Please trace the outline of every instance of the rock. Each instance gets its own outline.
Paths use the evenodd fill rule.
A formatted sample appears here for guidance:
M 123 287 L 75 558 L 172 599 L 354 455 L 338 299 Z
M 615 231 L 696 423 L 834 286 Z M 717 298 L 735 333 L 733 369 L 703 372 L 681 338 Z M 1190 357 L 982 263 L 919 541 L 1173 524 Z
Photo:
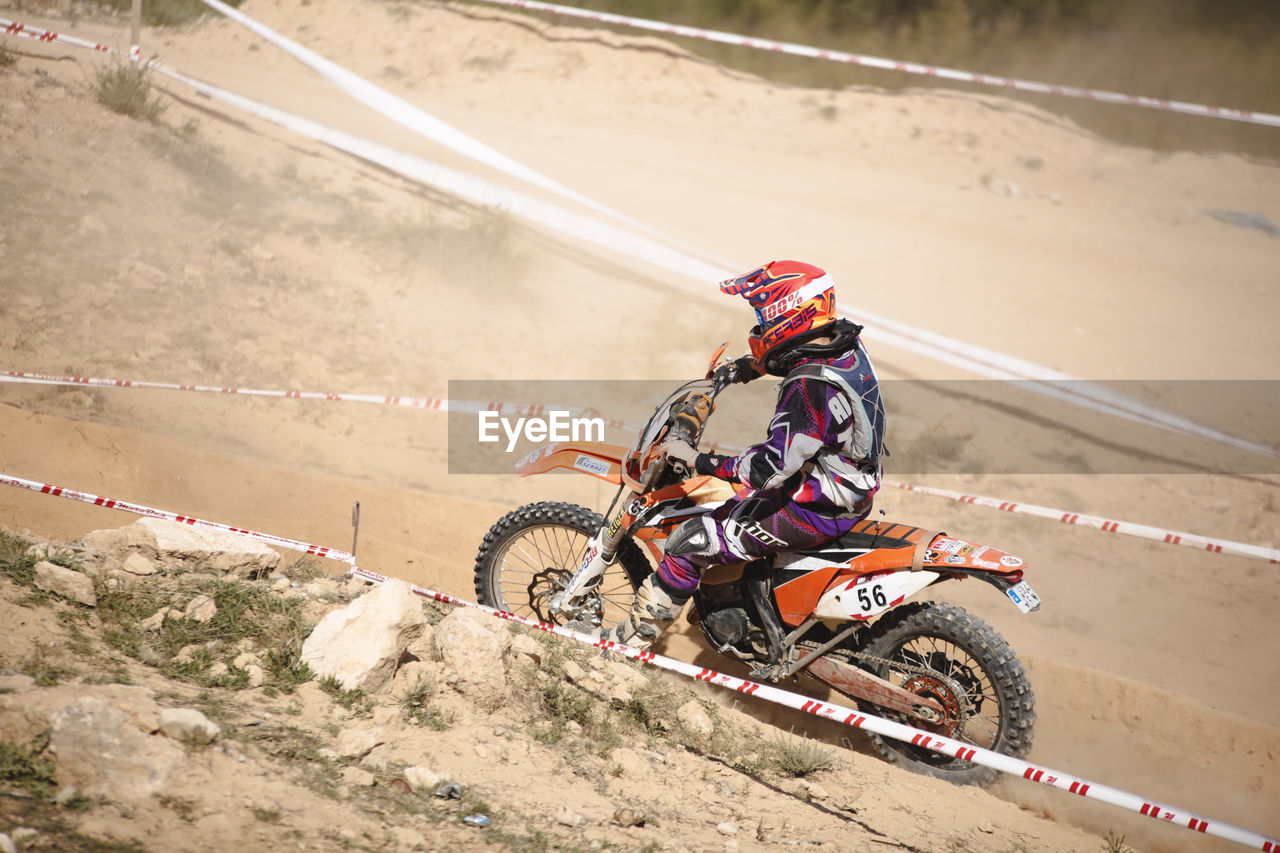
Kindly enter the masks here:
M 583 816 L 574 812 L 567 806 L 562 806 L 557 811 L 555 815 L 555 819 L 558 824 L 570 827 L 577 827 L 583 822 Z
M 224 661 L 216 661 L 208 668 L 207 675 L 212 678 L 220 678 L 226 675 L 230 672 L 230 668 Z
M 734 836 L 739 831 L 734 823 L 726 821 L 719 824 L 716 827 L 717 832 L 725 836 Z
M 677 720 L 689 732 L 703 738 L 710 738 L 714 728 L 712 721 L 706 712 L 697 700 L 689 700 L 677 710 Z
M 470 699 L 483 710 L 493 710 L 502 705 L 505 694 L 505 674 L 501 662 L 502 644 L 496 632 L 503 629 L 501 623 L 478 611 L 460 608 L 450 613 L 436 625 L 432 633 L 432 656 L 453 672 L 448 681 L 453 688 Z
M 103 797 L 118 801 L 134 801 L 144 799 L 165 788 L 172 771 L 184 760 L 183 749 L 164 739 L 143 734 L 134 727 L 126 713 L 97 696 L 82 696 L 77 700 L 54 711 L 49 717 L 51 732 L 49 749 L 56 758 L 56 778 L 60 786 L 73 786 L 82 796 Z
M 131 553 L 124 560 L 121 565 L 121 570 L 133 575 L 144 576 L 148 576 L 156 573 L 157 569 L 155 565 L 151 560 L 139 553 Z
M 145 631 L 152 632 L 156 632 L 160 631 L 165 620 L 170 619 L 183 618 L 183 611 L 173 608 L 160 608 L 156 613 L 139 623 L 141 628 Z
M 529 635 L 520 633 L 512 636 L 510 651 L 514 654 L 522 655 L 528 658 L 536 665 L 540 665 L 545 652 L 544 647 Z
M 361 786 L 372 786 L 375 781 L 375 777 L 373 773 L 356 767 L 345 767 L 341 773 L 341 777 L 344 783 Z
M 566 677 L 570 682 L 580 683 L 587 677 L 587 673 L 575 662 L 571 660 L 566 660 L 564 664 L 564 669 Z
M 97 599 L 93 581 L 88 575 L 45 561 L 41 561 L 35 565 L 35 587 L 47 591 L 76 602 L 89 606 L 96 606 Z
M 279 564 L 280 555 L 263 544 L 229 532 L 205 529 L 160 519 L 144 518 L 123 528 L 93 531 L 85 536 L 83 542 L 86 549 L 101 555 L 113 555 L 122 560 L 133 551 L 159 563 L 180 562 L 190 566 L 245 577 L 255 577 L 267 574 Z
M 243 669 L 252 664 L 260 664 L 260 659 L 258 655 L 248 652 L 243 652 L 234 658 L 232 665 L 239 669 Z
M 370 752 L 381 743 L 385 742 L 386 738 L 379 730 L 367 728 L 345 728 L 338 734 L 334 748 L 339 755 L 346 758 L 361 758 Z
M 621 767 L 624 774 L 635 776 L 643 772 L 647 766 L 643 757 L 635 750 L 625 747 L 619 747 L 609 753 L 609 765 Z
M 15 843 L 8 834 L 0 833 L 0 853 L 17 853 L 17 849 Z
M 176 663 L 189 663 L 194 660 L 196 653 L 204 649 L 205 645 L 201 643 L 185 645 L 174 655 L 173 660 Z
M 34 688 L 35 684 L 34 678 L 23 674 L 12 674 L 10 675 L 0 675 L 0 694 L 7 693 L 20 693 Z
M 266 682 L 266 674 L 262 667 L 256 664 L 249 664 L 243 668 L 248 675 L 248 685 L 252 688 L 260 687 Z
M 194 746 L 210 744 L 220 736 L 221 730 L 219 726 L 211 721 L 200 711 L 188 708 L 166 708 L 160 712 L 160 731 L 171 739 Z
M 291 580 L 287 577 L 279 577 L 274 580 L 271 585 L 271 589 L 276 592 L 282 593 L 290 589 L 291 585 Z
M 187 605 L 183 612 L 184 618 L 200 623 L 209 622 L 217 613 L 216 604 L 211 596 L 205 594 L 201 594 L 194 597 Z
M 816 783 L 806 782 L 803 785 L 807 798 L 814 801 L 819 801 L 829 799 L 829 794 L 826 789 Z
M 404 777 L 414 792 L 421 793 L 428 791 L 433 791 L 444 781 L 442 777 L 426 766 L 408 766 L 404 771 Z
M 989 834 L 994 833 L 995 829 L 994 824 L 987 820 L 983 820 L 977 824 L 977 829 L 982 832 Z
M 79 796 L 79 790 L 73 785 L 62 785 L 55 795 L 53 801 L 56 805 L 65 806 L 69 804 Z
M 38 831 L 31 827 L 22 826 L 12 831 L 11 837 L 15 844 L 26 846 L 38 836 Z
M 346 607 L 334 610 L 323 617 L 303 644 L 301 659 L 312 667 L 318 676 L 333 676 L 347 689 L 361 689 L 369 693 L 376 693 L 391 683 L 397 663 L 412 639 L 422 631 L 423 617 L 421 602 L 405 582 L 391 580 Z

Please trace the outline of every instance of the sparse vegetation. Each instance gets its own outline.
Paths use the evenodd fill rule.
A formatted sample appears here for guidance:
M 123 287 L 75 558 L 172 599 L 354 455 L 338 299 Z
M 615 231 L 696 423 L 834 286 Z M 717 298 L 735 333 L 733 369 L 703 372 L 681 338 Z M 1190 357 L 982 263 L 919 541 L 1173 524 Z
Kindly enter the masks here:
M 301 616 L 301 600 L 276 596 L 268 590 L 250 583 L 220 580 L 197 574 L 177 576 L 167 589 L 137 583 L 101 593 L 98 608 L 107 644 L 126 655 L 161 669 L 167 676 L 208 686 L 240 688 L 248 686 L 248 672 L 231 665 L 246 644 L 268 650 L 261 655 L 269 686 L 286 693 L 313 677 L 309 667 L 300 660 L 301 643 L 310 627 Z M 144 630 L 142 622 L 164 609 L 182 609 L 199 594 L 209 595 L 218 610 L 207 623 L 184 618 L 167 618 L 153 631 Z
M 437 730 L 447 729 L 453 723 L 454 715 L 436 706 L 435 701 L 437 691 L 435 685 L 427 678 L 421 678 L 408 690 L 402 702 L 405 718 L 411 722 Z
M 1125 844 L 1125 835 L 1114 833 L 1114 830 L 1109 830 L 1103 840 L 1102 849 L 1108 853 L 1134 853 L 1133 849 Z
M 6 741 L 0 741 L 0 782 L 7 788 L 18 788 L 38 799 L 47 798 L 56 787 L 54 762 L 41 757 L 48 746 L 50 737 L 48 732 L 44 732 L 26 744 L 16 744 Z
M 335 676 L 327 675 L 320 679 L 317 683 L 323 690 L 331 695 L 338 704 L 357 713 L 367 713 L 372 707 L 372 701 L 362 689 L 358 688 L 346 689 Z
M 144 23 L 155 26 L 175 26 L 189 23 L 211 12 L 210 8 L 198 0 L 147 0 L 142 6 L 142 14 Z M 105 0 L 102 5 L 127 13 L 131 7 L 132 0 Z M 239 7 L 243 0 L 224 0 L 232 7 Z
M 0 69 L 6 69 L 15 65 L 18 60 L 18 55 L 5 45 L 0 45 Z
M 121 60 L 114 60 L 94 73 L 93 92 L 100 103 L 115 112 L 131 117 L 150 121 L 157 119 L 165 107 L 153 96 L 149 69 L 140 64 Z
M 764 762 L 765 766 L 787 776 L 796 777 L 804 777 L 819 771 L 833 769 L 835 762 L 833 753 L 812 740 L 779 734 L 775 739 L 767 739 Z
M 28 552 L 28 542 L 5 530 L 0 529 L 0 570 L 18 585 L 29 586 L 34 583 L 36 558 Z

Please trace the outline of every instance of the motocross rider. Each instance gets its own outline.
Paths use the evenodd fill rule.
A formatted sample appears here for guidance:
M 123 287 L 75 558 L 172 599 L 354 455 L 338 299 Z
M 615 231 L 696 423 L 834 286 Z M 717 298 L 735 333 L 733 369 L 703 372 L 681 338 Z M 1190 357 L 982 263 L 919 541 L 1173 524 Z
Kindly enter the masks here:
M 684 522 L 670 535 L 660 565 L 639 587 L 630 613 L 619 625 L 602 630 L 601 638 L 646 650 L 680 611 L 709 567 L 740 561 L 753 561 L 778 551 L 811 548 L 843 535 L 868 514 L 880 484 L 885 415 L 876 376 L 859 336 L 862 327 L 837 316 L 833 280 L 822 268 L 796 261 L 776 261 L 719 285 L 723 293 L 743 296 L 754 309 L 759 323 L 749 332 L 750 354 L 728 365 L 733 381 L 748 382 L 765 373 L 781 378 L 775 412 L 769 424 L 766 440 L 733 457 L 704 453 L 676 438 L 660 447 L 667 460 L 679 460 L 690 470 L 747 486 L 713 511 Z

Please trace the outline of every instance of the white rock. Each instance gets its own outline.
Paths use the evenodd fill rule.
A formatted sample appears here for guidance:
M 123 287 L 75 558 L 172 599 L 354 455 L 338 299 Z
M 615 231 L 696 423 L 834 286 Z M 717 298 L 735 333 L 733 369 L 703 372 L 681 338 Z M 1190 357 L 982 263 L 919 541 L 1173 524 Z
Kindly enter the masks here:
M 91 532 L 84 537 L 84 547 L 101 554 L 112 554 L 123 560 L 129 552 L 137 552 L 148 558 L 162 563 L 181 562 L 195 567 L 244 576 L 267 574 L 279 564 L 280 555 L 263 544 L 229 532 L 205 529 L 161 519 L 145 518 L 125 527 Z
M 734 823 L 726 821 L 719 824 L 716 827 L 717 832 L 726 836 L 734 836 L 738 831 L 738 829 Z
M 150 632 L 158 632 L 171 611 L 171 608 L 162 607 L 160 610 L 140 622 L 139 626 L 143 631 Z
M 51 592 L 73 601 L 90 606 L 96 606 L 97 600 L 93 581 L 88 575 L 45 561 L 41 561 L 35 565 L 35 586 L 40 589 Z
M 198 710 L 187 708 L 166 708 L 160 712 L 160 731 L 171 739 L 194 746 L 199 746 L 211 743 L 221 734 L 221 729 Z
M 574 812 L 567 806 L 562 806 L 557 811 L 555 815 L 555 819 L 558 824 L 571 827 L 577 827 L 583 822 L 583 815 Z
M 426 766 L 407 766 L 404 771 L 404 778 L 414 792 L 418 793 L 425 792 L 433 792 L 445 780 L 441 776 Z
M 243 652 L 234 658 L 232 665 L 237 668 L 242 669 L 246 668 L 249 664 L 260 664 L 260 659 L 258 655 L 248 652 Z
M 536 664 L 540 664 L 545 654 L 545 648 L 528 634 L 519 633 L 512 636 L 510 649 L 512 653 L 525 656 Z
M 714 727 L 710 718 L 699 702 L 695 700 L 689 700 L 677 710 L 677 719 L 684 728 L 690 732 L 704 738 L 710 738 Z
M 334 749 L 340 756 L 348 758 L 360 758 L 367 754 L 380 744 L 385 742 L 386 738 L 379 730 L 368 728 L 344 728 L 337 736 Z
M 184 618 L 200 623 L 209 622 L 217 613 L 216 603 L 210 595 L 201 594 L 194 597 L 187 605 L 183 612 Z
M 57 780 L 60 786 L 73 789 L 70 796 L 106 797 L 116 801 L 131 801 L 144 799 L 165 788 L 171 773 L 184 759 L 183 749 L 166 740 L 144 734 L 137 729 L 124 711 L 95 696 L 85 696 L 51 714 L 50 750 L 56 756 Z
M 266 680 L 266 674 L 262 667 L 256 664 L 249 664 L 243 668 L 248 675 L 248 685 L 254 688 L 262 686 Z
M 563 667 L 566 677 L 569 681 L 577 683 L 582 681 L 586 678 L 587 674 L 575 661 L 566 660 Z
M 141 576 L 146 576 L 155 574 L 157 570 L 156 566 L 151 560 L 139 553 L 130 553 L 123 561 L 121 565 L 122 570 L 130 574 Z
M 450 613 L 433 628 L 431 640 L 432 655 L 454 673 L 450 683 L 454 689 L 471 699 L 476 705 L 485 710 L 494 710 L 502 704 L 505 696 L 505 673 L 501 662 L 502 644 L 496 632 L 505 630 L 502 623 L 478 611 L 460 607 Z
M 15 843 L 8 834 L 0 833 L 0 853 L 17 853 L 17 849 Z
M 372 694 L 389 685 L 394 675 L 396 665 L 411 640 L 422 631 L 423 617 L 421 602 L 405 582 L 391 580 L 344 608 L 336 609 L 324 616 L 303 645 L 301 657 L 320 677 L 333 676 L 347 689 L 361 689 Z
M 279 577 L 274 580 L 271 585 L 271 590 L 278 592 L 283 592 L 289 590 L 291 586 L 291 580 L 287 577 Z

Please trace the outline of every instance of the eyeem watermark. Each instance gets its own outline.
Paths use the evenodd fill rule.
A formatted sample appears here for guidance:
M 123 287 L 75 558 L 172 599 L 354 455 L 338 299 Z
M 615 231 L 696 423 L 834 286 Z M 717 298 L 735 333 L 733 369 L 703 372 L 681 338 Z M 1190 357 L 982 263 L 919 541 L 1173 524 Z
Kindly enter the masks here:
M 509 418 L 496 411 L 483 411 L 478 413 L 478 441 L 482 443 L 495 443 L 500 441 L 503 434 L 507 438 L 505 452 L 512 453 L 521 437 L 532 442 L 603 441 L 605 425 L 604 418 L 573 417 L 569 410 L 548 410 L 547 417 L 523 417 Z

